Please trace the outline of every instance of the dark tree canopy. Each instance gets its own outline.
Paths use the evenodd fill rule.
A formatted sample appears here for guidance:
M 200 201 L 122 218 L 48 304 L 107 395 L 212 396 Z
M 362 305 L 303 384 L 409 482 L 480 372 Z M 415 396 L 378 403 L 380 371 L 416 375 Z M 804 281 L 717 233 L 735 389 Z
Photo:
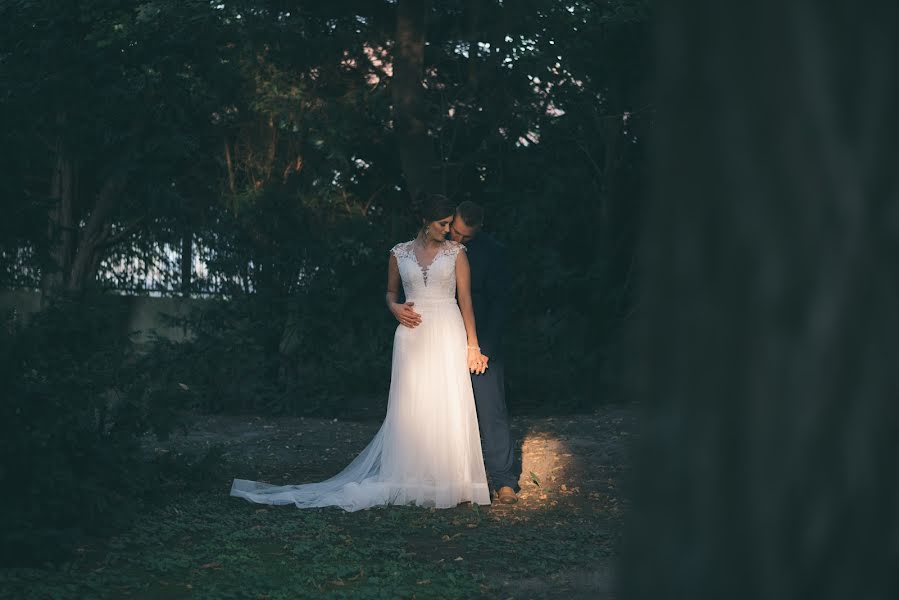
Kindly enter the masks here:
M 327 347 L 329 354 L 345 355 L 359 337 L 318 327 L 322 313 L 343 314 L 367 342 L 339 379 L 357 370 L 383 373 L 363 387 L 383 386 L 385 336 L 380 301 L 386 248 L 414 232 L 409 199 L 420 188 L 482 203 L 487 211 L 486 227 L 511 249 L 518 293 L 510 346 L 518 349 L 520 402 L 534 406 L 587 406 L 614 392 L 619 368 L 596 368 L 617 356 L 618 332 L 630 312 L 637 273 L 634 251 L 642 191 L 643 148 L 652 112 L 648 96 L 650 41 L 649 11 L 645 2 L 418 2 L 242 2 L 93 0 L 79 3 L 19 1 L 2 6 L 2 144 L 17 151 L 0 168 L 4 222 L 0 226 L 1 284 L 40 288 L 45 299 L 99 289 L 141 294 L 226 296 L 250 311 L 249 346 L 267 357 L 264 379 L 279 389 L 274 395 L 309 397 L 289 388 L 302 378 L 319 391 L 341 383 L 296 370 L 311 359 L 301 349 Z M 554 367 L 523 377 L 530 364 L 550 356 Z M 559 380 L 584 382 L 554 395 Z

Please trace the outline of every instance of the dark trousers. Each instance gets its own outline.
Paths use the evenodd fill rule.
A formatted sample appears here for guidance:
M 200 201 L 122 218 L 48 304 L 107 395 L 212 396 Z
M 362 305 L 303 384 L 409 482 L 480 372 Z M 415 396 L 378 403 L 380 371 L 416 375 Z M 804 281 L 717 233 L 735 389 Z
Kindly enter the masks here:
M 513 450 L 507 409 L 505 401 L 504 366 L 502 359 L 491 358 L 487 370 L 483 375 L 471 375 L 486 471 L 492 487 L 497 490 L 501 487 L 508 486 L 519 492 L 518 482 L 520 471 L 517 467 Z

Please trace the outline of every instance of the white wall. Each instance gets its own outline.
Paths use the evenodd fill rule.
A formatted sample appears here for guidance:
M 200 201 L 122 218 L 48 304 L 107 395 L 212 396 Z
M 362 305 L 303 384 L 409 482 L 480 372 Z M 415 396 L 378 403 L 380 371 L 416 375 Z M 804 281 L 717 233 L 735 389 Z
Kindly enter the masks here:
M 200 299 L 189 299 L 169 297 L 128 296 L 113 296 L 128 306 L 128 318 L 123 333 L 141 332 L 135 337 L 135 342 L 142 343 L 150 340 L 149 330 L 155 329 L 158 335 L 176 341 L 185 339 L 185 333 L 180 327 L 168 327 L 161 315 L 186 316 L 192 308 L 202 308 L 207 301 Z M 1 289 L 0 294 L 0 315 L 4 315 L 10 310 L 15 310 L 18 318 L 25 320 L 40 309 L 40 292 L 24 289 Z

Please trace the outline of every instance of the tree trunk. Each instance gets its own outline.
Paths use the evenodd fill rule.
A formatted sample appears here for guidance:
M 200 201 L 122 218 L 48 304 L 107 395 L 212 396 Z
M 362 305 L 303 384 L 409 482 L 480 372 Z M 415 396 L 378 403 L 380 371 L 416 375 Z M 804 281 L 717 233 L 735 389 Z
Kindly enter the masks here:
M 74 209 L 76 189 L 76 170 L 74 161 L 68 153 L 60 134 L 54 146 L 55 160 L 50 184 L 49 197 L 55 201 L 48 214 L 48 234 L 50 263 L 42 271 L 41 282 L 42 302 L 46 302 L 62 288 L 72 264 L 75 249 L 76 235 L 76 226 L 74 218 Z M 60 127 L 64 126 L 66 117 L 64 113 L 57 116 L 57 122 Z
M 122 197 L 128 178 L 124 171 L 118 171 L 109 177 L 102 186 L 85 225 L 80 232 L 78 245 L 67 280 L 67 291 L 72 292 L 80 292 L 95 279 L 101 256 L 102 250 L 109 245 L 112 234 L 109 221 L 121 203 Z
M 481 15 L 484 4 L 482 0 L 466 0 L 465 5 L 466 22 L 465 26 L 468 43 L 467 80 L 472 93 L 476 94 L 479 90 L 480 79 L 479 58 L 479 43 L 482 39 L 481 24 Z
M 232 196 L 235 194 L 235 176 L 231 153 L 230 145 L 226 137 L 223 141 L 225 163 L 227 167 L 229 190 Z
M 396 41 L 393 68 L 392 89 L 394 122 L 399 148 L 400 159 L 409 194 L 413 199 L 421 191 L 436 191 L 434 173 L 437 163 L 432 140 L 428 134 L 425 112 L 424 89 L 422 85 L 426 29 L 426 20 L 429 4 L 428 0 L 400 0 L 397 8 Z
M 633 505 L 626 534 L 622 572 L 624 597 L 634 599 L 886 599 L 899 597 L 899 388 L 899 283 L 894 262 L 899 253 L 899 178 L 895 167 L 899 97 L 899 4 L 798 3 L 756 4 L 708 1 L 666 4 L 660 41 L 660 97 L 667 99 L 657 132 L 655 195 L 647 230 L 643 405 L 648 412 L 635 468 Z
M 183 227 L 181 243 L 180 270 L 180 290 L 182 295 L 186 297 L 190 296 L 192 277 L 192 265 L 193 261 L 192 244 L 193 231 L 187 218 L 183 216 Z

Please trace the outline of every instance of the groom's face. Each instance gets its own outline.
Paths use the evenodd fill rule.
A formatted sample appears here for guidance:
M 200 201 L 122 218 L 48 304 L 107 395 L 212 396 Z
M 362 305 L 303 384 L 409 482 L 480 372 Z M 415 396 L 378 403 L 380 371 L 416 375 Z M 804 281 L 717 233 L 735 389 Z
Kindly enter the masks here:
M 453 220 L 450 225 L 449 232 L 450 237 L 453 241 L 465 244 L 473 239 L 477 235 L 479 228 L 472 227 L 468 226 L 458 214 L 455 214 Z

